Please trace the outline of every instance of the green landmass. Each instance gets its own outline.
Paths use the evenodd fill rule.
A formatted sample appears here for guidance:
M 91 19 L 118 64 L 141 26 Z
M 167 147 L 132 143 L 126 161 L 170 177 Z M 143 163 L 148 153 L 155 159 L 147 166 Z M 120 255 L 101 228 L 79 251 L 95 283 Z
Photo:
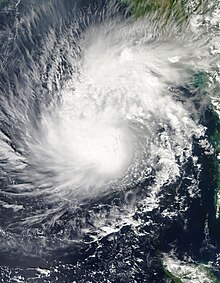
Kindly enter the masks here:
M 166 19 L 165 21 L 172 17 L 179 21 L 185 19 L 186 19 L 186 15 L 185 15 L 183 7 L 181 7 L 181 4 L 179 0 L 178 2 L 171 0 L 124 0 L 129 6 L 132 15 L 136 18 L 142 17 L 146 15 L 147 13 L 156 12 L 160 18 L 164 14 Z
M 213 123 L 211 131 L 209 138 L 209 140 L 214 150 L 215 160 L 214 169 L 215 167 L 215 172 L 216 172 L 214 180 L 216 185 L 216 193 L 215 204 L 217 204 L 217 194 L 220 190 L 220 165 L 218 157 L 220 156 L 220 124 L 219 115 L 213 110 Z
M 164 271 L 167 277 L 171 279 L 172 283 L 182 283 L 184 282 L 169 271 L 165 268 L 167 267 L 164 267 Z
M 210 268 L 202 264 L 193 263 L 189 262 L 184 262 L 177 259 L 178 258 L 171 257 L 166 254 L 165 253 L 162 257 L 162 263 L 164 271 L 166 275 L 171 281 L 173 283 L 186 283 L 190 282 L 201 283 L 218 283 L 218 282 L 214 275 L 211 271 Z
M 216 210 L 216 214 L 217 218 L 220 218 L 220 202 L 219 204 L 220 198 L 220 164 L 219 160 L 220 154 L 220 121 L 219 114 L 215 111 L 213 107 L 212 106 L 211 113 L 211 124 L 207 132 L 209 141 L 212 146 L 214 152 L 213 153 L 212 165 L 213 173 L 213 179 L 215 187 L 215 193 L 214 202 Z M 203 72 L 199 72 L 193 76 L 192 86 L 197 89 L 201 89 L 205 87 L 206 81 L 206 74 Z
M 220 158 L 219 160 L 220 152 L 220 121 L 218 113 L 216 113 L 213 108 L 213 111 L 212 126 L 210 130 L 209 141 L 210 142 L 212 146 L 214 151 L 213 166 L 214 173 L 213 180 L 215 187 L 214 203 L 215 207 L 216 217 L 211 219 L 210 227 L 212 236 L 219 242 L 220 242 Z
M 180 24 L 187 21 L 190 15 L 194 13 L 204 13 L 208 8 L 208 0 L 202 0 L 198 1 L 198 4 L 194 4 L 190 10 L 187 0 L 121 0 L 127 4 L 132 15 L 137 18 L 142 17 L 149 13 L 156 12 L 159 17 L 163 17 L 165 23 L 170 20 Z
M 209 226 L 211 235 L 214 236 L 215 240 L 220 241 L 220 119 L 219 114 L 215 111 L 214 106 L 211 105 L 211 111 L 208 123 L 207 135 L 209 143 L 211 144 L 213 150 L 213 154 L 209 157 L 209 161 L 210 167 L 209 172 L 205 172 L 210 175 L 210 178 L 213 184 L 214 194 L 214 199 L 215 215 L 211 215 L 209 218 Z M 207 79 L 206 78 L 206 74 L 203 72 L 199 72 L 193 76 L 192 83 L 192 87 L 196 89 L 202 89 L 205 87 Z

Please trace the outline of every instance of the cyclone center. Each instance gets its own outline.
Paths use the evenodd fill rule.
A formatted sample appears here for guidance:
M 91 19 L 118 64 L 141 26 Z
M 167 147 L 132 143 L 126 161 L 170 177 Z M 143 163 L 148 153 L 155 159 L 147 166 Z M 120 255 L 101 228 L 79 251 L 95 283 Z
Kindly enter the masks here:
M 84 166 L 87 166 L 95 170 L 97 174 L 104 175 L 119 175 L 123 173 L 129 165 L 131 158 L 132 153 L 131 145 L 131 141 L 129 138 L 130 134 L 128 129 L 118 126 L 114 125 L 110 125 L 103 123 L 95 123 L 93 124 L 89 123 L 80 126 L 80 133 L 78 134 L 76 139 L 74 139 L 73 146 L 74 155 L 79 163 Z

